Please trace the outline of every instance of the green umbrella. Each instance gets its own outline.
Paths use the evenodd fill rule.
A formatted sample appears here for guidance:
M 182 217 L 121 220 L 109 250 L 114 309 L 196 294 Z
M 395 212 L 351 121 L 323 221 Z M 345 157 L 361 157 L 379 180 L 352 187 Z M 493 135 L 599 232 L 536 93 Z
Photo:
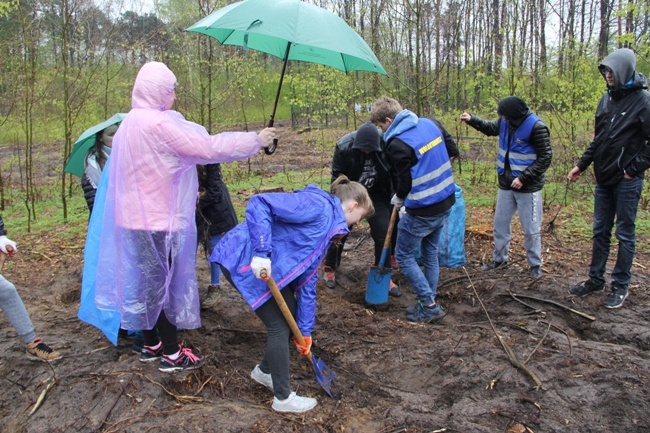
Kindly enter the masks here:
M 105 121 L 85 130 L 77 140 L 74 145 L 63 171 L 82 177 L 83 175 L 87 151 L 94 145 L 97 133 L 101 132 L 109 126 L 121 123 L 127 113 L 117 113 Z
M 269 125 L 272 127 L 288 59 L 315 63 L 335 68 L 345 72 L 354 71 L 368 71 L 388 75 L 369 46 L 346 22 L 335 14 L 316 6 L 297 0 L 244 0 L 219 9 L 191 26 L 186 30 L 205 34 L 214 38 L 224 45 L 236 45 L 257 50 L 278 57 L 284 61 L 278 89 Z M 268 153 L 273 153 L 275 146 L 273 147 Z

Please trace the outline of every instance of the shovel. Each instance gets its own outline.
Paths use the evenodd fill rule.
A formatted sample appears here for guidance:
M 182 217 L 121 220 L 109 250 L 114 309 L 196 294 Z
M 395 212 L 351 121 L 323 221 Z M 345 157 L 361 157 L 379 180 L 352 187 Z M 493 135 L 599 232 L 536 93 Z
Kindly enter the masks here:
M 377 305 L 384 304 L 388 301 L 392 271 L 392 266 L 384 267 L 388 254 L 393 230 L 398 213 L 398 208 L 394 205 L 392 212 L 382 252 L 378 265 L 371 268 L 369 275 L 365 299 L 367 304 Z
M 273 296 L 280 308 L 296 339 L 300 344 L 304 345 L 305 341 L 300 330 L 297 325 L 294 318 L 280 292 L 273 278 L 267 274 L 266 270 L 262 270 L 260 274 L 262 278 L 266 281 Z M 316 379 L 318 383 L 325 391 L 329 396 L 333 398 L 332 389 L 332 383 L 336 376 L 334 372 L 321 360 L 310 351 L 305 356 L 309 358 L 311 362 L 316 375 Z

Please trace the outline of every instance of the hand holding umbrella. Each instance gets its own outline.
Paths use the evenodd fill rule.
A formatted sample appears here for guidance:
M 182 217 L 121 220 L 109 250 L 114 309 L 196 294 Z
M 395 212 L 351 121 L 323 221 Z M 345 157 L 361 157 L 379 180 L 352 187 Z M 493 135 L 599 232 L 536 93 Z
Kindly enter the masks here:
M 268 126 L 273 126 L 277 106 L 288 59 L 315 63 L 335 68 L 345 72 L 354 71 L 367 71 L 387 75 L 377 58 L 365 41 L 342 19 L 335 14 L 319 7 L 299 0 L 244 0 L 219 9 L 191 26 L 186 30 L 205 34 L 214 38 L 224 45 L 236 45 L 270 54 L 283 60 L 282 71 L 273 109 Z M 264 151 L 271 155 L 275 150 L 277 140 L 273 146 Z

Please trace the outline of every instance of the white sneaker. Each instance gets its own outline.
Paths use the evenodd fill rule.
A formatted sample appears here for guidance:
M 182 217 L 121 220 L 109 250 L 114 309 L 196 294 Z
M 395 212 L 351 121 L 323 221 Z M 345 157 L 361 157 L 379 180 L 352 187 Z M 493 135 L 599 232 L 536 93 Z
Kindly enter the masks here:
M 314 408 L 317 404 L 317 400 L 313 398 L 308 397 L 304 397 L 298 396 L 295 392 L 291 392 L 290 396 L 284 400 L 280 400 L 276 397 L 274 397 L 272 408 L 276 411 L 281 412 L 285 412 L 300 413 L 308 411 Z
M 259 365 L 256 365 L 254 369 L 251 373 L 251 378 L 260 384 L 264 386 L 273 391 L 273 385 L 272 378 L 271 374 L 264 373 L 260 370 Z

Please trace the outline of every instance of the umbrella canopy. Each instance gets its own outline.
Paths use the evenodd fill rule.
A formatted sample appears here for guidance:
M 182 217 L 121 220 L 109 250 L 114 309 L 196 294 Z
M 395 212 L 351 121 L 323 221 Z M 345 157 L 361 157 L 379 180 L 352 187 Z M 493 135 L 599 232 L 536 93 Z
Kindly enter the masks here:
M 220 9 L 191 26 L 186 31 L 202 33 L 215 38 L 223 45 L 236 45 L 253 49 L 275 56 L 284 60 L 293 60 L 316 63 L 335 68 L 345 72 L 359 70 L 388 75 L 373 52 L 363 39 L 342 19 L 335 14 L 316 6 L 297 0 L 244 0 Z
M 82 133 L 75 143 L 63 171 L 82 177 L 83 176 L 86 154 L 95 142 L 97 133 L 101 132 L 109 126 L 121 123 L 127 113 L 118 113 L 103 122 L 89 128 Z

